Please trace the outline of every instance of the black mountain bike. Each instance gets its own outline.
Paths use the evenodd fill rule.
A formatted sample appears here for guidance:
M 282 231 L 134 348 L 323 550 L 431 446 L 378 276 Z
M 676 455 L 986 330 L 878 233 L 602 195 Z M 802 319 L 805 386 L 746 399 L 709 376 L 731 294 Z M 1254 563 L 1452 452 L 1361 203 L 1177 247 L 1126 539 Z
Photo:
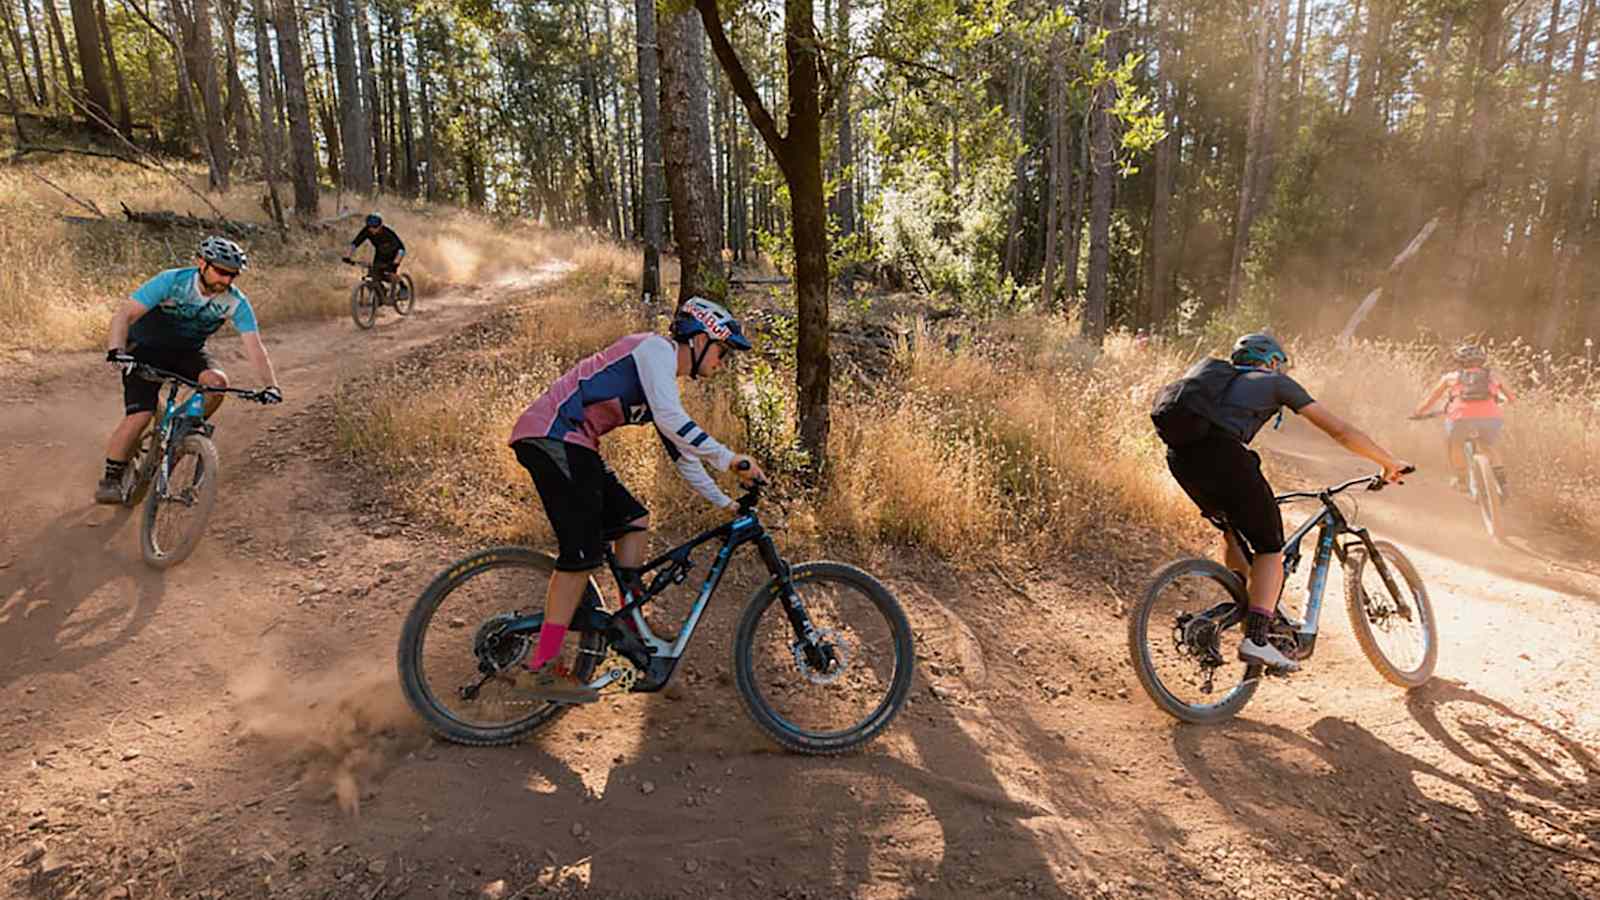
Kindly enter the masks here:
M 1314 499 L 1324 508 L 1289 535 L 1284 551 L 1285 583 L 1301 562 L 1300 542 L 1314 528 L 1319 529 L 1304 622 L 1285 613 L 1280 597 L 1269 641 L 1296 662 L 1309 659 L 1314 652 L 1325 585 L 1331 559 L 1336 554 L 1343 565 L 1347 615 L 1363 654 L 1385 679 L 1401 687 L 1414 688 L 1430 680 L 1437 657 L 1437 627 L 1427 590 L 1412 562 L 1392 543 L 1374 540 L 1365 528 L 1352 525 L 1335 501 L 1335 496 L 1356 485 L 1379 491 L 1385 484 L 1381 473 L 1314 491 L 1291 492 L 1277 496 L 1278 503 Z M 1236 655 L 1249 600 L 1239 576 L 1210 559 L 1184 559 L 1159 569 L 1128 622 L 1130 660 L 1146 692 L 1160 708 L 1183 722 L 1215 723 L 1236 715 L 1255 695 L 1264 667 L 1240 662 Z M 1230 531 L 1250 559 L 1248 543 L 1230 526 Z
M 122 504 L 130 508 L 145 500 L 140 533 L 144 561 L 161 570 L 183 561 L 197 545 L 216 500 L 220 479 L 220 460 L 211 438 L 216 427 L 204 420 L 205 394 L 232 394 L 260 402 L 261 391 L 209 387 L 175 373 L 140 364 L 133 369 L 135 375 L 151 381 L 167 383 L 167 399 L 140 435 L 122 478 Z M 191 388 L 192 393 L 179 403 L 179 386 Z
M 914 662 L 912 629 L 899 604 L 885 586 L 861 569 L 835 562 L 786 563 L 756 514 L 762 486 L 757 484 L 740 497 L 734 518 L 649 561 L 642 569 L 640 594 L 623 593 L 623 577 L 611 549 L 606 550 L 609 569 L 627 603 L 611 613 L 605 610 L 592 580 L 570 626 L 580 637 L 574 672 L 579 680 L 605 694 L 657 692 L 667 685 L 736 548 L 753 543 L 772 577 L 751 596 L 735 630 L 732 664 L 738 693 L 755 722 L 784 748 L 807 754 L 839 754 L 866 744 L 888 726 L 908 699 Z M 538 640 L 545 594 L 555 560 L 549 555 L 514 546 L 479 551 L 451 565 L 423 591 L 404 624 L 397 654 L 406 699 L 441 737 L 472 746 L 510 744 L 561 716 L 570 706 L 529 698 L 505 678 L 527 662 Z M 721 544 L 675 637 L 653 634 L 640 609 L 668 588 L 686 581 L 695 549 L 719 539 Z
M 344 260 L 347 264 L 368 269 L 361 281 L 351 290 L 351 315 L 358 327 L 364 330 L 372 328 L 375 323 L 378 309 L 387 303 L 402 317 L 409 315 L 413 308 L 415 300 L 415 290 L 410 274 L 397 274 L 387 280 L 365 263 L 353 260 Z

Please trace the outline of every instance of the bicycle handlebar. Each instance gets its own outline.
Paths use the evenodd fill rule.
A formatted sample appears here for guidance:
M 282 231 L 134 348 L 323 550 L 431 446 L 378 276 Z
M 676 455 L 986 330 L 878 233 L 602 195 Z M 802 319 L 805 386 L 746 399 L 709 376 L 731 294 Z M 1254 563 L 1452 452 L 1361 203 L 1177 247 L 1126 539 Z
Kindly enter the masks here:
M 235 394 L 250 400 L 259 400 L 263 391 L 224 387 L 216 387 L 203 384 L 176 373 L 146 364 L 137 364 L 134 369 L 134 373 L 145 380 L 158 382 L 171 380 L 202 393 L 215 394 Z
M 1367 490 L 1372 491 L 1382 490 L 1387 483 L 1384 478 L 1383 472 L 1355 478 L 1340 484 L 1313 491 L 1297 491 L 1278 495 L 1275 499 L 1280 503 L 1297 499 L 1321 499 L 1332 496 L 1358 485 L 1365 485 Z M 1417 467 L 1408 465 L 1400 471 L 1402 475 L 1415 472 Z
M 749 512 L 759 503 L 762 489 L 770 484 L 765 478 L 755 478 L 747 487 L 745 492 L 736 502 L 739 509 L 743 512 Z M 736 465 L 736 470 L 741 472 L 748 471 L 750 467 L 749 461 L 745 460 Z

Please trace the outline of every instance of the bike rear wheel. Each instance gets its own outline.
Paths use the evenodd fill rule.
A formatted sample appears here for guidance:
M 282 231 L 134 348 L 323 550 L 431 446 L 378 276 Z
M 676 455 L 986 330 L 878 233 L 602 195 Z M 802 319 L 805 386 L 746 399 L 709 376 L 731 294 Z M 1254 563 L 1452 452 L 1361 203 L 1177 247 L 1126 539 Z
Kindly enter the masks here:
M 487 549 L 454 563 L 432 581 L 418 599 L 403 625 L 397 657 L 401 685 L 409 704 L 439 736 L 457 743 L 482 746 L 510 744 L 562 716 L 570 707 L 527 698 L 503 679 L 489 676 L 525 665 L 537 644 L 538 630 L 507 634 L 498 630 L 524 610 L 541 610 L 555 562 L 551 556 L 516 546 Z M 605 640 L 600 634 L 582 633 L 572 670 L 580 681 L 588 682 L 605 652 Z
M 1352 547 L 1346 558 L 1344 573 L 1347 611 L 1360 648 L 1370 663 L 1385 679 L 1398 686 L 1412 688 L 1425 684 L 1431 677 L 1436 663 L 1438 648 L 1437 625 L 1425 585 L 1413 564 L 1393 543 L 1377 540 L 1373 544 L 1379 555 L 1379 561 L 1390 577 L 1387 581 L 1364 544 Z
M 881 733 L 901 710 L 910 691 L 914 658 L 912 630 L 902 608 L 886 587 L 861 569 L 834 562 L 809 562 L 792 567 L 791 582 L 819 636 L 818 645 L 831 649 L 832 661 L 819 668 L 799 648 L 776 577 L 753 594 L 738 623 L 733 650 L 733 664 L 738 692 L 753 720 L 779 744 L 794 752 L 832 756 L 858 748 Z
M 220 462 L 214 445 L 209 438 L 199 434 L 187 434 L 170 453 L 170 465 L 165 490 L 151 490 L 146 500 L 141 529 L 141 541 L 144 560 L 153 567 L 163 569 L 176 565 L 190 555 L 201 537 L 218 494 L 220 474 Z
M 1157 572 L 1137 607 L 1129 612 L 1128 633 L 1130 661 L 1144 689 L 1159 708 L 1181 721 L 1200 724 L 1218 723 L 1237 714 L 1252 698 L 1259 684 L 1259 674 L 1237 659 L 1237 648 L 1243 637 L 1243 613 L 1248 607 L 1248 598 L 1237 576 L 1213 560 L 1187 559 L 1171 563 Z M 1220 675 L 1222 693 L 1214 700 L 1209 699 L 1217 692 Z
M 392 288 L 392 302 L 397 313 L 401 316 L 408 316 L 414 307 L 415 295 L 414 285 L 410 276 L 406 274 L 398 276 Z
M 1502 498 L 1498 481 L 1486 456 L 1476 452 L 1471 458 L 1469 463 L 1472 468 L 1471 476 L 1474 480 L 1480 515 L 1486 530 L 1493 539 L 1500 540 L 1504 536 Z
M 375 287 L 363 280 L 353 288 L 351 296 L 351 314 L 356 325 L 363 330 L 372 328 L 375 323 L 378 307 L 380 300 Z

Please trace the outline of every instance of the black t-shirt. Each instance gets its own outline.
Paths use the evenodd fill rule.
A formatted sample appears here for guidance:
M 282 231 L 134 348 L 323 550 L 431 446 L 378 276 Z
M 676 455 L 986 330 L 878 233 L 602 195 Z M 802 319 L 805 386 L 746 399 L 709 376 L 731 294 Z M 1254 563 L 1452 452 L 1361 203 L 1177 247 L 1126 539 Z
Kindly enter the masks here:
M 404 244 L 393 229 L 386 226 L 380 226 L 377 234 L 370 233 L 364 226 L 351 243 L 352 248 L 357 247 L 364 242 L 370 241 L 373 245 L 375 254 L 374 261 L 378 263 L 392 262 L 404 248 Z
M 1315 401 L 1302 386 L 1285 374 L 1264 369 L 1251 369 L 1242 372 L 1228 387 L 1221 397 L 1220 410 L 1222 417 L 1243 443 L 1250 443 L 1264 424 L 1271 419 L 1285 406 L 1296 413 Z

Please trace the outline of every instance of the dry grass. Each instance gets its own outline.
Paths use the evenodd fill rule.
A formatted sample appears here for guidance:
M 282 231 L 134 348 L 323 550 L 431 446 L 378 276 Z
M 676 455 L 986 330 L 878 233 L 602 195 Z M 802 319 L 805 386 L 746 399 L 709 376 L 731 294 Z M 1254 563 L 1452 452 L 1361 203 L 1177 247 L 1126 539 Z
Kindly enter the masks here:
M 119 202 L 141 210 L 168 209 L 211 217 L 204 203 L 167 174 L 110 160 L 56 158 L 0 169 L 0 350 L 72 350 L 98 346 L 114 306 L 144 281 L 162 269 L 190 264 L 199 233 L 155 231 L 121 221 Z M 507 226 L 470 212 L 386 197 L 374 202 L 346 196 L 344 212 L 377 207 L 408 243 L 407 267 L 423 297 L 456 284 L 498 279 L 568 253 L 612 253 L 591 240 L 550 234 L 530 226 Z M 274 234 L 246 242 L 253 264 L 239 286 L 251 299 L 265 328 L 288 321 L 342 316 L 347 314 L 349 291 L 360 274 L 338 262 L 361 223 L 354 216 L 318 233 L 294 232 L 286 244 Z M 261 223 L 268 220 L 260 205 L 263 185 L 243 183 L 226 194 L 208 196 L 230 218 Z M 108 213 L 105 222 L 76 223 L 61 218 L 91 214 L 39 179 L 40 176 Z M 204 191 L 205 171 L 188 167 L 178 170 L 189 186 Z M 338 216 L 334 196 L 324 196 L 323 218 Z

